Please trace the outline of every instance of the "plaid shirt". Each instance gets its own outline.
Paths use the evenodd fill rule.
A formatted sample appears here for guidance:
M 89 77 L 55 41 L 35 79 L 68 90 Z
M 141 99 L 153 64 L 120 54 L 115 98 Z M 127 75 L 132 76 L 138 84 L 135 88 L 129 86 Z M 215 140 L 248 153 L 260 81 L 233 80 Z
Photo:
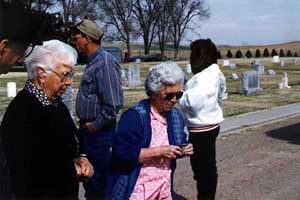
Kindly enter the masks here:
M 113 56 L 105 51 L 103 48 L 99 48 L 93 54 L 89 56 L 88 60 L 89 62 L 84 70 L 76 101 L 76 112 L 81 121 L 86 122 L 92 122 L 92 126 L 97 130 L 101 130 L 102 127 L 116 121 L 116 115 L 123 105 L 123 95 L 121 77 L 120 70 L 120 66 Z

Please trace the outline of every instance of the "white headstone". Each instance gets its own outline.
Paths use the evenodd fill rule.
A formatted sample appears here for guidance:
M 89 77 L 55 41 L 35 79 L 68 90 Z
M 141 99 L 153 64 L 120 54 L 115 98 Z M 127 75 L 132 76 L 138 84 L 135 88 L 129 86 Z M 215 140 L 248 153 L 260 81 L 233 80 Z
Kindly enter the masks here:
M 283 74 L 283 78 L 282 78 L 280 83 L 277 85 L 279 85 L 279 89 L 287 89 L 285 88 L 289 89 L 291 88 L 288 84 L 288 80 L 287 73 L 286 72 L 282 72 Z
M 293 64 L 296 65 L 299 63 L 299 59 L 297 58 L 293 58 Z
M 136 64 L 140 64 L 141 62 L 141 58 L 140 60 L 139 58 L 135 60 L 135 62 Z
M 125 75 L 126 76 L 122 76 L 122 81 L 124 86 L 131 87 L 139 86 L 141 84 L 140 75 L 140 67 L 124 67 Z
M 230 62 L 229 60 L 223 60 L 223 66 L 229 66 Z
M 192 74 L 191 65 L 192 64 L 187 64 L 186 67 L 186 73 L 190 74 L 191 72 Z
M 231 75 L 231 79 L 236 80 L 238 80 L 238 75 L 236 73 L 232 73 Z
M 229 67 L 227 68 L 233 70 L 236 69 L 236 65 L 234 63 L 230 63 L 227 67 Z
M 268 71 L 267 69 L 267 74 L 270 75 L 274 76 L 275 74 L 276 76 L 276 72 L 274 70 L 270 69 Z
M 280 62 L 280 58 L 277 54 L 276 56 L 273 56 L 272 61 L 274 63 L 279 63 Z
M 8 82 L 7 85 L 7 97 L 15 97 L 16 95 L 17 90 L 16 87 L 16 83 L 14 82 Z
M 260 74 L 265 74 L 264 68 L 264 64 L 262 63 L 258 63 L 260 64 L 256 64 L 252 65 L 253 69 L 259 73 Z
M 283 67 L 285 66 L 285 64 L 284 60 L 280 60 L 280 66 Z

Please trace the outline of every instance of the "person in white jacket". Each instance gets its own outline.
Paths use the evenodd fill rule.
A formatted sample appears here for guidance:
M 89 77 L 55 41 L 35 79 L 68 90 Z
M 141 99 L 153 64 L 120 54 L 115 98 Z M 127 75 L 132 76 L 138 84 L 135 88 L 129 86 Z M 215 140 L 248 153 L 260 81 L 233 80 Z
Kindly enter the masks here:
M 226 83 L 225 78 L 217 63 L 218 54 L 217 49 L 213 42 L 209 39 L 199 39 L 190 44 L 191 51 L 190 60 L 192 71 L 194 75 L 186 84 L 184 93 L 182 97 L 178 102 L 184 116 L 189 133 L 189 141 L 194 145 L 194 153 L 191 157 L 191 164 L 195 179 L 197 183 L 198 199 L 201 200 L 215 199 L 215 195 L 217 186 L 217 180 L 218 178 L 216 162 L 216 139 L 219 133 L 220 127 L 220 122 L 223 121 L 223 113 L 221 107 L 222 98 L 226 89 Z

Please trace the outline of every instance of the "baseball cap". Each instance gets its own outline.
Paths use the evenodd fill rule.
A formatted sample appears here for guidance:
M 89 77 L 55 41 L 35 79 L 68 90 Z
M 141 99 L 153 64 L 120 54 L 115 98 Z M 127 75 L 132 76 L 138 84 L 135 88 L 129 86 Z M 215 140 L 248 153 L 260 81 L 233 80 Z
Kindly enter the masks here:
M 88 19 L 84 19 L 81 23 L 79 23 L 76 27 L 79 31 L 96 40 L 99 40 L 104 34 L 104 33 L 101 28 L 97 26 L 94 22 Z

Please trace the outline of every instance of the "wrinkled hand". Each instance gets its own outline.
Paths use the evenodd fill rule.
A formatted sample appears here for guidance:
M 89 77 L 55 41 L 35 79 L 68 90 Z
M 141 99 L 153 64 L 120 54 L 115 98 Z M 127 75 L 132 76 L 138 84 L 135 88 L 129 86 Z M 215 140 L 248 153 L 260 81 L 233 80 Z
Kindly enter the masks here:
M 94 174 L 94 170 L 92 165 L 90 163 L 86 157 L 80 157 L 76 159 L 74 164 L 76 169 L 77 175 L 77 177 L 84 179 L 88 179 L 89 178 Z
M 192 144 L 188 144 L 188 145 L 184 147 L 183 152 L 184 156 L 191 156 L 193 153 L 193 145 Z
M 93 127 L 91 122 L 86 122 L 84 125 L 84 127 L 88 129 L 90 131 L 88 132 L 94 133 L 92 132 L 96 132 L 96 129 Z
M 164 146 L 160 147 L 160 151 L 161 157 L 167 158 L 170 159 L 175 159 L 177 157 L 182 155 L 182 152 L 180 147 L 178 146 L 168 145 L 170 146 Z

